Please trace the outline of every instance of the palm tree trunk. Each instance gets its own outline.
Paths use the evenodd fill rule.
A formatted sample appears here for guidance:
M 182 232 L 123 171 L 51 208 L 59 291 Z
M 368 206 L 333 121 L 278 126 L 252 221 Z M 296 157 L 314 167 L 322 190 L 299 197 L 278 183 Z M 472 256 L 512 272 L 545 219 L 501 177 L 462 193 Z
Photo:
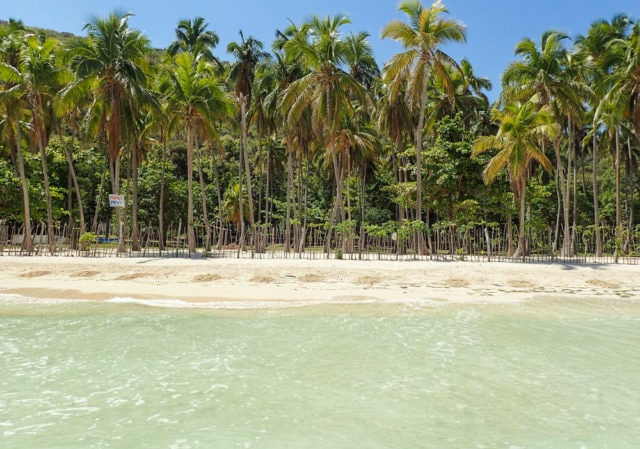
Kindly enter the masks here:
M 616 126 L 615 133 L 615 162 L 614 160 L 615 168 L 615 196 L 616 210 L 615 245 L 616 251 L 615 258 L 616 264 L 618 260 L 619 251 L 622 235 L 622 220 L 621 197 L 621 164 L 620 131 L 619 126 Z
M 251 176 L 250 163 L 248 155 L 247 120 L 247 98 L 246 96 L 241 99 L 242 129 L 242 151 L 244 155 L 245 172 L 247 187 L 249 221 L 253 237 L 253 241 L 251 245 L 251 253 L 253 258 L 255 248 L 254 247 L 254 243 L 256 240 L 256 230 L 254 212 Z M 262 251 L 259 247 L 258 251 Z
M 301 241 L 304 230 L 302 225 L 303 221 L 303 204 L 304 188 L 305 182 L 303 168 L 303 160 L 301 156 L 296 157 L 297 191 L 296 222 L 296 226 L 294 247 L 295 247 L 294 251 L 301 255 L 302 249 L 302 243 Z
M 211 162 L 212 170 L 214 174 L 216 182 L 216 186 L 218 206 L 218 214 L 219 218 L 218 231 L 218 239 L 216 247 L 219 251 L 222 248 L 224 235 L 224 221 L 222 211 L 222 194 L 217 164 L 214 152 L 212 148 L 211 153 Z
M 28 187 L 25 171 L 24 156 L 21 143 L 22 137 L 19 120 L 17 120 L 16 133 L 16 153 L 19 176 L 20 176 L 23 198 L 24 230 L 24 236 L 21 247 L 21 251 L 30 254 L 34 251 L 33 241 L 31 233 L 31 226 L 30 203 Z
M 289 253 L 290 249 L 291 227 L 291 212 L 292 196 L 294 191 L 293 184 L 293 149 L 290 144 L 288 144 L 287 159 L 287 182 L 286 205 L 286 211 L 284 235 L 284 249 L 285 255 Z
M 352 221 L 351 204 L 351 192 L 350 185 L 352 173 L 351 172 L 351 161 L 350 154 L 351 153 L 347 152 L 346 157 L 347 158 L 346 189 L 347 216 L 347 220 Z
M 74 137 L 72 133 L 70 146 L 65 145 L 61 128 L 59 125 L 58 130 L 59 138 L 65 154 L 68 166 L 69 173 L 72 180 L 73 187 L 75 192 L 79 215 L 79 235 L 85 234 L 86 230 L 85 219 L 81 193 L 78 182 L 77 176 L 75 171 L 71 149 L 74 147 Z
M 267 148 L 266 173 L 265 188 L 265 192 L 264 209 L 265 207 L 264 215 L 266 224 L 270 223 L 270 201 L 271 175 L 271 159 L 272 145 L 272 141 L 270 137 L 268 137 Z
M 43 175 L 44 188 L 47 214 L 47 236 L 49 251 L 52 256 L 55 252 L 55 233 L 54 228 L 51 195 L 45 147 L 42 141 L 42 137 L 40 135 L 40 130 L 37 133 L 37 145 L 39 150 Z M 38 120 L 34 118 L 34 126 L 40 127 Z
M 240 252 L 244 249 L 245 235 L 244 208 L 243 203 L 243 187 L 243 156 L 244 152 L 241 147 L 239 152 L 238 169 L 238 193 L 239 215 L 239 224 L 240 228 L 239 230 L 240 234 L 238 240 L 238 246 L 237 257 L 240 258 Z M 242 141 L 241 144 L 242 147 Z
M 391 155 L 392 166 L 395 184 L 399 185 L 402 180 L 400 170 L 401 160 L 394 154 Z M 404 207 L 401 202 L 397 201 L 396 204 L 396 218 L 400 226 L 402 226 L 404 219 Z M 398 153 L 400 150 L 400 145 L 398 142 L 397 147 Z
M 332 101 L 331 89 L 330 85 L 326 84 L 324 93 L 327 106 L 327 118 L 329 130 L 328 132 L 330 143 L 328 150 L 331 154 L 336 186 L 335 204 L 334 205 L 336 214 L 340 216 L 340 220 L 345 221 L 342 193 L 342 169 L 341 160 L 338 155 L 335 140 L 334 113 Z M 331 228 L 334 224 L 330 218 L 330 228 L 327 234 L 329 238 L 331 233 Z M 333 213 L 332 217 L 337 217 Z
M 599 211 L 598 190 L 598 149 L 596 128 L 596 124 L 594 120 L 593 127 L 592 173 L 593 206 L 594 214 L 594 228 L 596 248 L 596 257 L 602 257 L 602 241 L 600 231 Z
M 342 194 L 343 182 L 344 182 L 343 175 L 342 159 L 341 156 L 332 151 L 332 162 L 334 170 L 335 181 L 336 185 L 336 191 L 335 204 L 337 216 L 339 216 L 341 222 L 345 220 L 344 199 Z
M 418 124 L 416 130 L 416 209 L 415 207 L 416 213 L 415 220 L 422 220 L 422 156 L 423 134 L 425 115 L 426 99 L 426 93 L 421 98 Z
M 335 186 L 336 191 L 334 198 L 334 203 L 332 207 L 330 217 L 326 240 L 326 251 L 327 255 L 330 253 L 333 228 L 336 224 L 336 220 L 340 217 L 341 221 L 344 221 L 344 209 L 342 206 L 343 201 L 342 194 L 342 177 L 341 175 L 342 171 L 338 156 L 333 149 L 331 149 L 332 155 L 332 162 L 334 170 Z
M 163 138 L 163 142 L 161 154 L 161 178 L 159 198 L 159 204 L 158 221 L 159 225 L 158 234 L 158 243 L 160 253 L 164 248 L 164 207 L 165 185 L 165 160 L 167 141 L 166 137 Z
M 134 141 L 131 145 L 132 159 L 132 222 L 131 245 L 132 251 L 140 251 L 140 241 L 138 227 L 138 167 L 137 146 L 134 139 Z
M 194 224 L 193 195 L 193 136 L 194 132 L 192 123 L 187 123 L 187 174 L 188 196 L 188 217 L 187 230 L 188 252 L 191 255 L 196 253 L 196 246 Z
M 73 182 L 71 178 L 71 174 L 69 170 L 67 170 L 67 190 L 66 194 L 68 218 L 67 222 L 67 226 L 70 232 L 70 235 L 72 235 L 75 221 L 73 211 L 74 207 L 73 202 Z M 70 241 L 72 249 L 75 249 L 76 244 L 72 241 Z
M 364 228 L 365 224 L 366 204 L 366 188 L 367 168 L 366 161 L 363 166 L 362 172 L 361 191 L 361 197 L 360 201 L 361 205 L 360 216 L 361 214 L 360 233 L 359 240 L 360 258 L 362 258 L 362 253 L 365 248 L 365 232 Z
M 106 180 L 105 172 L 108 172 L 111 176 L 111 164 L 107 155 L 105 159 L 105 167 L 101 174 L 100 183 L 98 189 L 98 193 L 94 212 L 93 216 L 91 229 L 93 233 L 98 233 L 98 221 L 100 209 L 100 202 L 102 201 L 104 189 L 104 185 Z
M 308 148 L 305 148 L 304 170 L 305 170 L 303 178 L 303 191 L 302 214 L 302 230 L 300 238 L 300 243 L 299 247 L 301 252 L 304 252 L 306 244 L 306 240 L 308 221 L 307 215 L 308 199 L 309 177 L 310 179 L 309 168 L 309 155 Z
M 425 115 L 425 111 L 427 98 L 426 90 L 425 93 L 421 95 L 418 125 L 416 132 L 416 215 L 415 220 L 422 221 L 422 145 Z M 417 233 L 418 254 L 422 256 L 425 252 L 423 238 L 421 231 L 416 231 Z
M 203 172 L 202 167 L 202 161 L 201 150 L 196 143 L 197 161 L 197 165 L 200 189 L 201 193 L 202 213 L 203 217 L 203 221 L 205 228 L 205 251 L 209 252 L 211 248 L 211 232 L 208 214 L 207 201 Z
M 576 200 L 575 189 L 571 188 L 575 185 L 576 177 L 575 168 L 575 148 L 573 122 L 570 116 L 568 119 L 568 137 L 567 160 L 567 165 L 565 191 L 567 199 L 567 221 L 566 219 L 567 224 L 571 221 L 569 217 L 572 217 L 573 221 L 567 232 L 569 239 L 567 245 L 567 255 L 572 257 L 574 253 L 575 231 L 576 220 L 575 213 Z M 572 198 L 572 192 L 574 193 Z M 572 204 L 572 199 L 574 200 Z M 573 208 L 571 207 L 573 203 Z
M 632 231 L 634 226 L 634 212 L 635 210 L 633 198 L 633 169 L 632 148 L 630 138 L 629 136 L 627 139 L 627 149 L 625 161 L 626 169 L 626 202 L 628 206 L 627 237 L 625 240 L 625 252 L 629 253 L 630 249 L 629 246 L 631 242 Z
M 120 168 L 121 158 L 119 152 L 115 158 L 112 164 L 110 164 L 111 172 L 112 190 L 115 195 L 119 194 L 120 180 Z M 122 213 L 122 208 L 117 207 L 115 208 L 116 214 L 116 219 L 118 230 L 118 245 L 117 252 L 122 253 L 126 252 L 126 248 L 124 238 L 124 227 Z
M 572 212 L 572 220 L 571 243 L 571 254 L 574 255 L 576 254 L 576 240 L 577 226 L 578 204 L 578 187 L 577 183 L 578 173 L 577 162 L 574 158 L 573 172 L 572 189 L 573 193 Z
M 32 125 L 35 132 L 36 142 L 35 144 L 39 151 L 43 173 L 44 190 L 46 203 L 47 217 L 47 236 L 49 251 L 52 256 L 55 252 L 55 233 L 53 219 L 53 212 L 50 187 L 46 155 L 47 137 L 43 119 L 40 111 L 42 110 L 40 97 L 37 94 L 29 96 L 29 103 L 32 114 Z
M 350 223 L 352 220 L 351 205 L 350 185 L 351 175 L 351 163 L 350 154 L 347 149 L 346 156 L 347 161 L 346 168 L 346 201 L 347 205 L 346 216 L 347 219 Z M 349 234 L 343 238 L 343 253 L 353 253 L 353 235 L 350 231 Z
M 569 226 L 570 218 L 570 210 L 568 188 L 568 184 L 561 158 L 560 147 L 560 138 L 554 140 L 554 149 L 556 160 L 556 173 L 558 181 L 557 182 L 559 186 L 563 215 L 563 235 L 561 255 L 564 256 L 570 256 L 570 224 Z
M 524 262 L 527 254 L 525 244 L 526 246 L 525 233 L 525 219 L 526 203 L 525 199 L 526 189 L 526 182 L 524 178 L 519 180 L 520 188 L 519 187 L 520 193 L 519 227 L 518 246 L 514 257 L 521 253 Z
M 12 165 L 17 166 L 18 162 L 17 161 L 17 145 L 15 144 L 16 140 L 15 132 L 12 126 L 7 126 L 7 137 L 9 150 L 10 158 Z

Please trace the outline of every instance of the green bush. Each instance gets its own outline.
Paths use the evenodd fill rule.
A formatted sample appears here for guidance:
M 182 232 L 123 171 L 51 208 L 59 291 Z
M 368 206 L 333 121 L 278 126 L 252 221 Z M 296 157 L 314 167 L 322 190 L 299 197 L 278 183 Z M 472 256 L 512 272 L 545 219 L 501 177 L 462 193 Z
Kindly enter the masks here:
M 91 232 L 86 232 L 80 236 L 79 239 L 80 246 L 80 250 L 84 251 L 88 251 L 91 247 L 92 245 L 97 244 L 97 237 L 95 233 Z

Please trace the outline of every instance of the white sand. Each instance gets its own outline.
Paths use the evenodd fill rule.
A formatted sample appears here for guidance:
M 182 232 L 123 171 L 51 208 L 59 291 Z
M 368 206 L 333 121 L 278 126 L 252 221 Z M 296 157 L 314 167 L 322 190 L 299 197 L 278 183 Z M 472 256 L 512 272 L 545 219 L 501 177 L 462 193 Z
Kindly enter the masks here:
M 147 299 L 173 299 L 196 302 L 211 301 L 341 301 L 345 300 L 414 301 L 507 301 L 546 297 L 585 297 L 640 298 L 640 266 L 626 265 L 583 265 L 463 262 L 324 260 L 276 259 L 204 259 L 45 257 L 4 256 L 0 258 L 0 292 L 38 298 L 91 299 L 108 299 L 116 297 Z

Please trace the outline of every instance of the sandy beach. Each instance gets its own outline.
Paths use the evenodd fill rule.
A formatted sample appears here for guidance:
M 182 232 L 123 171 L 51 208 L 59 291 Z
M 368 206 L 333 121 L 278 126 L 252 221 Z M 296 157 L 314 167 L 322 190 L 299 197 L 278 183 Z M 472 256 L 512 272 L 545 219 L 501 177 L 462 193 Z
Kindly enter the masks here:
M 200 259 L 140 258 L 26 257 L 0 256 L 0 293 L 51 299 L 84 299 L 99 300 L 117 298 L 129 298 L 151 300 L 177 300 L 193 302 L 230 301 L 261 301 L 330 302 L 366 300 L 385 301 L 442 301 L 453 302 L 486 301 L 516 301 L 546 297 L 589 297 L 640 298 L 639 267 L 631 265 L 582 265 L 487 262 L 373 261 L 283 259 Z

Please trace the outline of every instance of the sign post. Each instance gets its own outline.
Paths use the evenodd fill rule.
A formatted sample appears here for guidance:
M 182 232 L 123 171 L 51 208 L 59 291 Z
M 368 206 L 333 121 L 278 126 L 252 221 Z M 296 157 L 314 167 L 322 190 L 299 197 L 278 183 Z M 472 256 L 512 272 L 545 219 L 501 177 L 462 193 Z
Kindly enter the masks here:
M 110 207 L 125 207 L 125 203 L 124 198 L 122 195 L 113 194 L 109 194 L 109 201 Z

